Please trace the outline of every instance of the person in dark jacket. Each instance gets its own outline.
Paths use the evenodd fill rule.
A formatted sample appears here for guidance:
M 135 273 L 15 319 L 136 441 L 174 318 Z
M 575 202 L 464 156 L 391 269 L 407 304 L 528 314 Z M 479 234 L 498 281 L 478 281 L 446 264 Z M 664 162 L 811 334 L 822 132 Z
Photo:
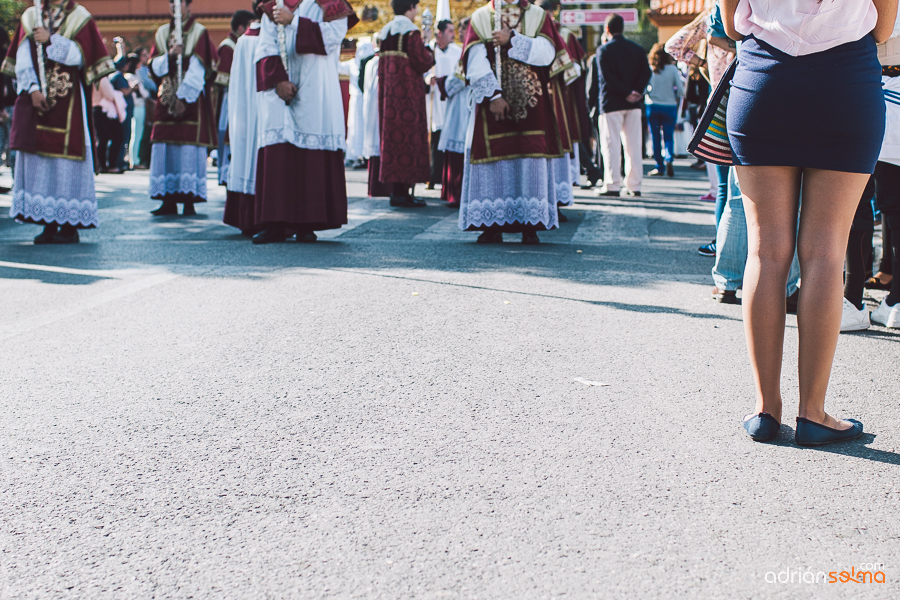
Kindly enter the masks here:
M 642 159 L 642 98 L 651 76 L 651 71 L 645 51 L 641 46 L 623 37 L 624 20 L 619 14 L 612 14 L 606 20 L 605 29 L 610 41 L 597 49 L 598 76 L 601 148 L 605 169 L 605 185 L 598 195 L 607 196 L 619 196 L 622 187 L 621 150 L 623 142 L 625 151 L 625 184 L 632 196 L 640 196 L 643 176 Z

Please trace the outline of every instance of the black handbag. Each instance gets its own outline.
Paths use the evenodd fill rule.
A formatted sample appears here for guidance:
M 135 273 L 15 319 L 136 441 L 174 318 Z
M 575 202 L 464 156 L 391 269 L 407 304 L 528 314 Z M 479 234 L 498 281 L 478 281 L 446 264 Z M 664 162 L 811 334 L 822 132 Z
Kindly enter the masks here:
M 735 59 L 728 67 L 710 99 L 688 146 L 688 151 L 697 158 L 710 163 L 723 166 L 730 166 L 734 163 L 726 126 L 726 111 L 731 88 L 731 83 L 739 61 Z

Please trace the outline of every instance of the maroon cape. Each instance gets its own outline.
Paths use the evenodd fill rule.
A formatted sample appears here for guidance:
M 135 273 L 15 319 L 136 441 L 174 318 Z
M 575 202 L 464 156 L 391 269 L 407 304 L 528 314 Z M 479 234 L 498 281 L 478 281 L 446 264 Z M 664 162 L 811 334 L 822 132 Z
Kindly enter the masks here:
M 551 71 L 557 61 L 549 67 L 534 67 L 507 57 L 512 44 L 500 49 L 504 62 L 503 96 L 517 114 L 512 118 L 497 121 L 489 113 L 489 101 L 486 97 L 476 108 L 474 131 L 470 160 L 473 164 L 520 158 L 558 158 L 571 151 L 572 147 L 565 116 L 563 71 L 558 73 Z M 465 71 L 468 64 L 468 53 L 476 43 L 484 43 L 489 61 L 493 66 L 496 49 L 491 39 L 481 40 L 474 26 L 470 26 L 465 40 L 461 62 Z M 566 47 L 551 16 L 545 13 L 538 35 L 551 41 L 558 54 L 562 53 L 568 58 Z M 530 94 L 530 104 L 523 101 L 516 103 L 513 99 L 518 95 L 511 92 L 509 79 L 527 79 L 541 90 Z M 507 68 L 517 69 L 515 76 L 507 72 Z M 515 111 L 517 103 L 522 110 Z
M 50 110 L 43 115 L 38 115 L 32 104 L 30 95 L 26 93 L 19 95 L 15 104 L 10 140 L 10 149 L 47 156 L 79 160 L 85 160 L 84 117 L 86 112 L 89 133 L 93 132 L 91 103 L 92 97 L 92 84 L 115 70 L 96 24 L 89 14 L 74 1 L 70 1 L 63 8 L 62 22 L 57 29 L 64 29 L 67 20 L 73 18 L 83 22 L 72 39 L 79 45 L 84 56 L 84 68 L 68 66 L 51 60 L 45 55 L 45 70 L 49 90 L 47 97 Z M 14 78 L 16 54 L 20 44 L 32 39 L 20 23 L 10 45 L 8 53 L 0 69 L 5 75 Z M 32 62 L 37 65 L 36 45 L 31 44 Z M 80 89 L 88 106 L 83 105 Z
M 435 65 L 433 51 L 426 47 L 418 29 L 401 35 L 391 35 L 380 42 L 379 57 L 379 116 L 381 137 L 380 144 L 380 182 L 413 184 L 428 182 L 430 177 L 428 130 L 426 111 L 426 87 L 422 76 Z
M 167 77 L 159 78 L 151 72 L 153 78 L 159 86 L 159 99 L 156 104 L 150 143 L 188 144 L 215 148 L 217 144 L 217 123 L 215 122 L 211 98 L 212 86 L 215 76 L 214 66 L 217 60 L 217 53 L 207 30 L 202 32 L 197 42 L 192 55 L 197 57 L 206 69 L 207 79 L 203 90 L 195 102 L 187 104 L 187 109 L 179 118 L 170 113 L 167 99 L 174 104 L 175 92 L 175 75 L 177 68 L 177 59 L 173 56 L 169 56 L 169 68 Z M 197 21 L 192 16 L 183 26 L 183 35 L 186 40 L 190 31 Z M 150 55 L 154 57 L 167 53 L 168 48 L 159 48 L 154 45 Z M 185 53 L 182 62 L 182 70 L 186 73 L 189 67 L 190 54 Z M 174 28 L 173 21 L 169 28 Z

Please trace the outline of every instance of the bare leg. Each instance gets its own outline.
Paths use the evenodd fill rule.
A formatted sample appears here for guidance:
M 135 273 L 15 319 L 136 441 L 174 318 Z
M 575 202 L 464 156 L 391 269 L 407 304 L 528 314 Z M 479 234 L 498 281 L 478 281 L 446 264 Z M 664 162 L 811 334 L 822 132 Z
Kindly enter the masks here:
M 839 335 L 842 306 L 842 270 L 851 224 L 860 198 L 868 180 L 869 175 L 810 169 L 805 169 L 803 175 L 802 206 L 797 246 L 803 283 L 798 304 L 799 354 L 799 385 L 800 399 L 799 416 L 835 429 L 848 429 L 852 423 L 837 420 L 826 414 L 824 405 L 832 364 Z
M 795 248 L 796 226 L 800 192 L 801 169 L 790 167 L 752 167 L 737 167 L 748 230 L 748 258 L 743 281 L 743 310 L 745 335 L 757 393 L 755 413 L 766 412 L 781 421 L 782 401 L 780 386 L 785 320 L 786 285 Z

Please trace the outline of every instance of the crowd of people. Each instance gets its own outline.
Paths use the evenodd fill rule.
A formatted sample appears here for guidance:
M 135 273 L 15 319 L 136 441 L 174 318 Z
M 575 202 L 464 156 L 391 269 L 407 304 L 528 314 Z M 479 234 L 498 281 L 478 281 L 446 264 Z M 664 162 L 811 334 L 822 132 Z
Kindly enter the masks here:
M 478 243 L 501 243 L 505 234 L 520 234 L 522 243 L 539 244 L 538 232 L 558 227 L 582 177 L 602 196 L 642 195 L 644 136 L 649 130 L 655 167 L 648 176 L 673 177 L 675 126 L 684 121 L 702 129 L 700 115 L 724 78 L 728 87 L 727 132 L 729 162 L 691 165 L 708 172 L 715 207 L 716 239 L 698 250 L 714 259 L 714 296 L 719 302 L 736 304 L 742 288 L 752 354 L 770 378 L 778 370 L 756 345 L 761 331 L 771 333 L 784 321 L 769 314 L 780 296 L 786 309 L 831 318 L 815 301 L 830 295 L 837 261 L 809 239 L 817 234 L 831 253 L 839 244 L 843 310 L 839 331 L 868 329 L 870 316 L 862 301 L 865 286 L 889 292 L 870 320 L 900 328 L 900 282 L 892 276 L 900 248 L 900 54 L 877 51 L 875 44 L 896 37 L 897 0 L 851 0 L 846 20 L 822 10 L 817 0 L 792 0 L 779 8 L 753 0 L 723 0 L 650 53 L 624 36 L 624 19 L 613 13 L 605 23 L 603 45 L 589 58 L 578 38 L 553 18 L 554 4 L 508 3 L 487 3 L 458 24 L 442 18 L 433 28 L 416 26 L 418 0 L 391 0 L 394 17 L 370 42 L 358 44 L 354 60 L 340 63 L 341 43 L 359 20 L 347 0 L 258 0 L 233 16 L 231 35 L 216 48 L 205 28 L 191 14 L 191 0 L 179 0 L 183 26 L 178 37 L 174 20 L 158 29 L 152 47 L 111 58 L 89 11 L 74 2 L 45 6 L 41 28 L 29 7 L 8 47 L 2 70 L 0 129 L 15 152 L 12 217 L 44 226 L 34 243 L 77 243 L 79 229 L 98 226 L 94 168 L 114 174 L 131 167 L 149 169 L 149 196 L 162 202 L 153 215 L 195 214 L 194 205 L 207 200 L 207 157 L 217 150 L 220 183 L 228 189 L 224 219 L 258 244 L 284 241 L 315 242 L 317 232 L 347 224 L 346 166 L 367 168 L 369 195 L 388 197 L 391 206 L 403 209 L 426 205 L 414 192 L 415 185 L 441 186 L 441 201 L 459 211 L 459 228 L 479 232 Z M 837 63 L 857 86 L 842 86 L 840 100 L 853 110 L 823 104 L 810 90 L 824 90 L 819 69 Z M 797 29 L 836 31 L 834 44 L 770 25 L 797 22 Z M 883 229 L 884 252 L 878 268 L 873 265 L 873 231 L 877 217 Z M 351 77 L 351 99 L 346 131 L 340 75 Z M 772 98 L 806 99 L 796 116 Z M 844 215 L 847 195 L 852 195 L 855 214 Z M 776 226 L 769 221 L 776 212 L 785 218 Z

